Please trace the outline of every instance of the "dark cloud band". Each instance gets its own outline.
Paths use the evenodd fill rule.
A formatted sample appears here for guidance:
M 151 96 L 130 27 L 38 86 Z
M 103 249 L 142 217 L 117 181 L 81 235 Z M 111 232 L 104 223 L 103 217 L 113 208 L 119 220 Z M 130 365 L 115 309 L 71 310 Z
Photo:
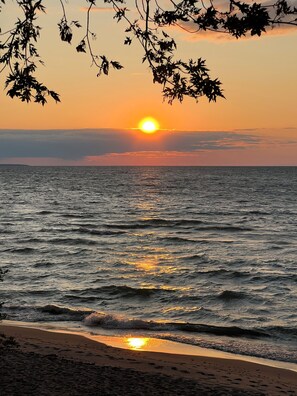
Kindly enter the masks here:
M 90 130 L 0 130 L 0 158 L 18 157 L 27 158 L 53 157 L 54 158 L 77 160 L 89 156 L 99 156 L 111 153 L 143 152 L 147 151 L 188 152 L 216 150 L 229 150 L 243 148 L 256 145 L 260 143 L 261 139 L 254 134 L 238 132 L 218 131 L 213 132 L 159 131 L 153 136 L 144 135 L 137 130 L 94 129 Z

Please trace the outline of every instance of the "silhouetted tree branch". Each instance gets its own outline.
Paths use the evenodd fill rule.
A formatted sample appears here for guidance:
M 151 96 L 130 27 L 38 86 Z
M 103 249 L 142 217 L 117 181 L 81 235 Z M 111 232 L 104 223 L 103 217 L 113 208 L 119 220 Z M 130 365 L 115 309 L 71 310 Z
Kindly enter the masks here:
M 168 33 L 170 27 L 178 27 L 189 33 L 198 33 L 202 31 L 219 32 L 237 38 L 249 35 L 261 36 L 269 28 L 283 25 L 297 27 L 297 9 L 286 0 L 278 0 L 273 4 L 228 0 L 215 7 L 213 0 L 170 0 L 170 7 L 161 6 L 158 0 L 135 0 L 135 10 L 139 16 L 136 20 L 129 17 L 133 13 L 126 8 L 124 0 L 102 0 L 104 4 L 109 4 L 114 10 L 114 19 L 118 22 L 124 23 L 124 45 L 131 45 L 135 39 L 143 49 L 143 62 L 147 64 L 153 74 L 153 82 L 161 84 L 164 97 L 170 104 L 176 99 L 182 102 L 186 95 L 197 100 L 204 95 L 210 101 L 215 101 L 219 97 L 223 97 L 220 80 L 210 78 L 204 59 L 190 59 L 186 61 L 176 58 L 177 43 Z M 5 87 L 8 96 L 28 102 L 33 101 L 45 105 L 49 96 L 58 103 L 61 99 L 58 94 L 39 81 L 36 75 L 37 66 L 43 63 L 38 53 L 37 44 L 42 29 L 37 23 L 38 14 L 46 11 L 43 0 L 16 0 L 22 15 L 9 30 L 0 33 L 0 73 L 7 72 Z M 92 64 L 97 70 L 97 76 L 109 74 L 110 68 L 119 70 L 123 67 L 119 61 L 111 60 L 104 54 L 95 54 L 91 43 L 96 37 L 91 26 L 91 13 L 100 1 L 94 0 L 81 0 L 86 6 L 85 32 L 76 46 L 76 51 L 89 54 Z M 61 6 L 61 18 L 58 24 L 61 41 L 71 44 L 73 40 L 73 29 L 83 28 L 78 20 L 70 21 L 67 16 L 67 5 L 64 0 L 58 0 Z M 9 0 L 0 0 L 0 12 L 5 12 L 5 7 Z

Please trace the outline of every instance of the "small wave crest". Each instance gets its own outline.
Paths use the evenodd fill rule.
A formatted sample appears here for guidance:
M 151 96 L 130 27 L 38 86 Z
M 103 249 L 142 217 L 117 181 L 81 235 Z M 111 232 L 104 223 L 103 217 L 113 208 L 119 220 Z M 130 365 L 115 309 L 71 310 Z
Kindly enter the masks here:
M 199 240 L 195 240 L 183 237 L 171 236 L 167 236 L 169 237 L 158 238 L 166 242 L 171 243 L 187 244 L 190 243 L 199 244 L 200 242 Z
M 20 254 L 30 254 L 35 252 L 36 250 L 36 249 L 29 247 L 20 247 L 18 248 L 11 248 L 4 250 L 4 252 L 8 252 Z
M 297 338 L 297 327 L 292 327 L 288 326 L 284 327 L 280 326 L 273 326 L 268 328 L 270 332 L 277 334 L 281 334 L 287 337 Z
M 152 320 L 150 321 L 139 319 L 132 319 L 117 315 L 98 312 L 93 312 L 84 319 L 85 325 L 92 327 L 96 327 L 96 326 L 107 329 L 130 330 L 162 331 L 181 331 L 189 333 L 205 333 L 215 335 L 235 337 L 245 337 L 250 338 L 269 337 L 269 334 L 261 330 L 255 329 L 248 329 L 235 326 L 220 326 L 200 324 L 190 323 L 166 322 L 157 322 Z
M 207 255 L 203 254 L 199 253 L 201 254 L 194 254 L 180 257 L 184 260 L 189 261 L 205 260 L 206 256 Z
M 175 219 L 153 218 L 148 218 L 146 219 L 140 219 L 135 222 L 133 222 L 122 224 L 113 223 L 111 224 L 105 224 L 104 226 L 109 228 L 124 229 L 137 229 L 153 227 L 165 227 L 182 226 L 180 227 L 191 226 L 191 227 L 205 223 L 201 220 L 181 219 Z
M 243 232 L 250 231 L 254 230 L 250 227 L 237 226 L 233 225 L 217 224 L 219 225 L 210 225 L 202 226 L 195 229 L 198 231 L 215 231 L 234 232 Z
M 119 329 L 124 330 L 128 329 L 133 330 L 152 330 L 150 331 L 164 330 L 164 326 L 162 323 L 158 323 L 153 321 L 149 321 L 138 319 L 131 319 L 115 315 L 96 312 L 92 313 L 84 319 L 84 323 L 88 326 L 98 326 L 107 329 Z
M 6 228 L 1 228 L 0 230 L 0 234 L 14 234 L 14 232 L 13 231 Z
M 87 239 L 79 238 L 52 238 L 54 239 L 50 239 L 48 242 L 52 244 L 64 244 L 72 246 L 75 245 L 96 245 L 97 243 L 96 241 Z
M 76 213 L 63 213 L 59 215 L 62 216 L 60 217 L 74 219 L 80 218 L 84 219 L 93 217 L 90 215 L 92 214 Z
M 38 311 L 47 314 L 55 316 L 59 316 L 60 321 L 61 320 L 66 320 L 83 321 L 86 316 L 90 315 L 93 311 L 88 309 L 76 309 L 50 304 L 48 305 L 42 306 L 37 308 Z
M 242 292 L 229 290 L 224 290 L 217 296 L 219 299 L 226 300 L 233 300 L 242 299 L 246 298 L 246 294 Z
M 104 230 L 90 229 L 85 227 L 81 227 L 76 230 L 72 230 L 74 231 L 78 231 L 79 233 L 91 235 L 105 236 L 110 236 L 123 234 L 126 232 L 124 231 L 118 231 Z
M 47 210 L 43 210 L 37 213 L 39 215 L 48 215 L 54 213 L 51 211 Z
M 223 268 L 217 268 L 219 269 L 208 270 L 196 271 L 197 274 L 202 275 L 211 276 L 215 277 L 220 276 L 230 278 L 246 278 L 251 276 L 249 273 L 245 272 L 231 270 Z M 219 298 L 228 298 L 229 291 L 225 291 L 221 293 L 220 292 Z M 232 295 L 235 292 L 231 292 Z
M 170 289 L 155 288 L 143 287 L 138 288 L 132 287 L 125 285 L 107 285 L 109 286 L 104 286 L 97 288 L 90 288 L 83 290 L 82 295 L 91 294 L 102 294 L 119 297 L 126 298 L 137 298 L 135 297 L 144 298 L 148 298 L 156 294 L 164 292 L 174 292 L 174 290 Z

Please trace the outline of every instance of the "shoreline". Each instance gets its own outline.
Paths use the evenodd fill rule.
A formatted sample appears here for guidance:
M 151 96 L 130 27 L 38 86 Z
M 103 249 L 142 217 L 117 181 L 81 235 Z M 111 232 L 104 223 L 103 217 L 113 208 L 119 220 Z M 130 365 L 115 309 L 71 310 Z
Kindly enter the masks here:
M 1 380 L 5 390 L 7 385 L 6 395 L 18 395 L 17 391 L 10 388 L 15 386 L 16 377 L 20 382 L 23 377 L 25 383 L 32 383 L 40 391 L 26 394 L 39 394 L 54 395 L 58 394 L 111 395 L 123 394 L 132 395 L 156 395 L 160 394 L 169 395 L 192 395 L 196 394 L 209 395 L 229 394 L 240 395 L 280 395 L 284 394 L 297 395 L 297 373 L 288 369 L 271 367 L 251 362 L 227 358 L 169 353 L 141 351 L 109 346 L 93 339 L 94 336 L 86 337 L 84 333 L 76 334 L 63 331 L 44 330 L 0 323 L 0 332 L 9 336 L 13 336 L 21 346 L 15 350 L 9 350 L 4 353 L 5 360 L 1 359 Z M 65 383 L 75 385 L 78 378 L 70 374 L 74 371 L 83 373 L 90 378 L 90 382 L 86 384 L 86 389 L 80 388 L 80 393 L 68 393 L 64 389 Z M 39 371 L 43 373 L 45 383 L 36 380 L 33 367 L 36 363 Z M 39 388 L 46 385 L 48 392 L 42 393 Z M 52 379 L 53 366 L 57 367 L 57 371 Z M 57 394 L 52 386 L 59 383 Z M 6 385 L 5 369 L 6 375 L 12 376 Z M 97 393 L 93 393 L 101 387 L 106 387 Z M 161 393 L 157 393 L 160 386 L 164 388 Z M 21 366 L 21 370 L 17 370 L 19 361 Z M 59 373 L 63 373 L 62 377 L 58 381 Z M 98 374 L 101 380 L 97 383 Z M 102 375 L 106 379 L 102 382 Z
M 105 334 L 105 335 L 93 333 L 90 329 L 87 331 L 56 326 L 52 324 L 40 322 L 28 322 L 7 320 L 3 320 L 2 324 L 6 326 L 18 327 L 22 327 L 58 333 L 76 335 L 84 337 L 111 347 L 127 350 L 136 350 L 140 352 L 160 352 L 168 354 L 180 355 L 201 356 L 242 361 L 253 363 L 261 365 L 283 369 L 297 372 L 297 363 L 275 360 L 253 356 L 222 351 L 217 349 L 201 347 L 200 346 L 158 338 L 139 336 L 147 341 L 144 344 L 136 348 L 130 345 L 127 341 L 129 338 L 140 338 L 136 335 L 123 335 Z

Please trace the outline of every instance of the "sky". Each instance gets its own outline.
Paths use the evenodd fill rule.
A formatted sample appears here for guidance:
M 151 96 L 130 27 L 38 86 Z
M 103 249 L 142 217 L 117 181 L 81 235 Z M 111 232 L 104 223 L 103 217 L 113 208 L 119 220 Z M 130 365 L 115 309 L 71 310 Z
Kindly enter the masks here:
M 75 48 L 84 33 L 78 29 L 74 37 L 74 45 L 60 42 L 57 27 L 61 14 L 59 1 L 44 1 L 47 8 L 46 15 L 40 15 L 38 23 L 43 27 L 38 51 L 46 64 L 38 72 L 42 81 L 61 95 L 61 104 L 51 102 L 44 106 L 33 103 L 24 103 L 8 98 L 4 92 L 5 73 L 0 75 L 1 92 L 0 97 L 0 163 L 22 163 L 32 165 L 169 165 L 297 165 L 297 69 L 297 28 L 287 29 L 275 29 L 261 38 L 230 39 L 216 34 L 189 34 L 180 29 L 170 29 L 178 45 L 178 56 L 184 59 L 201 57 L 205 59 L 213 77 L 218 77 L 222 82 L 226 99 L 219 99 L 215 104 L 202 99 L 197 103 L 191 99 L 170 105 L 162 100 L 161 86 L 152 83 L 152 77 L 146 65 L 141 62 L 143 55 L 136 42 L 130 46 L 123 46 L 125 23 L 115 23 L 111 10 L 103 3 L 98 2 L 98 9 L 91 14 L 92 27 L 97 34 L 97 40 L 93 42 L 94 52 L 119 61 L 124 66 L 123 70 L 111 72 L 109 76 L 96 77 L 96 71 L 87 55 L 76 53 Z M 70 19 L 80 20 L 83 26 L 86 14 L 83 0 L 73 0 L 66 3 Z M 15 20 L 17 9 L 15 2 L 8 1 L 0 16 L 0 26 L 4 29 Z M 139 120 L 149 116 L 155 118 L 159 122 L 160 130 L 153 134 L 145 134 L 138 129 Z M 131 4 L 131 16 L 134 11 Z

